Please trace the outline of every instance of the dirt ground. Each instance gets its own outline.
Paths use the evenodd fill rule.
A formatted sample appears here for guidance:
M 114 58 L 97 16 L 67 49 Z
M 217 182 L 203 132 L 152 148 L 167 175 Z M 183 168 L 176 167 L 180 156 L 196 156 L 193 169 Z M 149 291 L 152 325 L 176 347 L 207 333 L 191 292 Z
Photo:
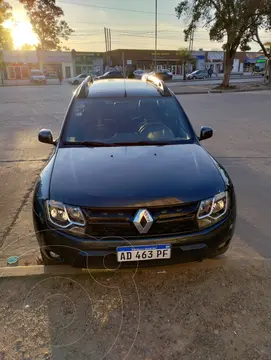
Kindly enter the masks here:
M 109 360 L 136 359 L 140 360 L 191 359 L 271 359 L 271 267 L 267 263 L 242 264 L 234 262 L 209 269 L 199 265 L 179 266 L 141 271 L 117 272 L 99 274 L 90 272 L 88 275 L 70 276 L 11 278 L 2 278 L 0 284 L 0 308 L 1 316 L 0 349 L 5 359 L 31 360 L 52 359 L 62 360 L 77 359 Z

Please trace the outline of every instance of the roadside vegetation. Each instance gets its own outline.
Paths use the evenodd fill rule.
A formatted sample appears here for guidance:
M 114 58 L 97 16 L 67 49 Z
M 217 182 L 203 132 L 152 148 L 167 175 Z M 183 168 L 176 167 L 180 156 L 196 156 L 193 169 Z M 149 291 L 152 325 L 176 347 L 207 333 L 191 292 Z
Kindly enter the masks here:
M 249 43 L 256 40 L 262 50 L 266 49 L 265 54 L 269 60 L 268 64 L 269 74 L 271 73 L 270 53 L 260 40 L 259 30 L 264 30 L 268 31 L 271 30 L 271 4 L 270 0 L 184 0 L 179 3 L 175 9 L 176 14 L 178 18 L 189 20 L 188 25 L 184 31 L 186 42 L 199 25 L 209 29 L 210 40 L 223 43 L 222 48 L 225 53 L 224 77 L 220 87 L 225 88 L 229 88 L 230 78 L 234 60 L 237 50 L 248 51 L 251 49 Z M 269 84 L 271 87 L 271 80 L 269 75 Z

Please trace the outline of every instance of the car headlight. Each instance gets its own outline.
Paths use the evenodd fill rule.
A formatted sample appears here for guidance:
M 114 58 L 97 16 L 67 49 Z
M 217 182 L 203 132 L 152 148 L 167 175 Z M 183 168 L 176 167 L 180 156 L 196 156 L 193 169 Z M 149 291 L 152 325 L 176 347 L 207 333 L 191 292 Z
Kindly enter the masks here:
M 198 223 L 200 228 L 204 228 L 210 226 L 211 226 L 221 220 L 227 215 L 227 212 L 229 208 L 229 199 L 228 192 L 226 191 L 218 194 L 211 198 L 201 201 L 198 211 L 197 216 Z
M 68 205 L 52 200 L 47 200 L 46 202 L 47 212 L 48 218 L 50 222 L 60 228 L 64 229 L 75 226 L 84 227 L 85 225 L 85 219 L 83 214 L 80 208 Z

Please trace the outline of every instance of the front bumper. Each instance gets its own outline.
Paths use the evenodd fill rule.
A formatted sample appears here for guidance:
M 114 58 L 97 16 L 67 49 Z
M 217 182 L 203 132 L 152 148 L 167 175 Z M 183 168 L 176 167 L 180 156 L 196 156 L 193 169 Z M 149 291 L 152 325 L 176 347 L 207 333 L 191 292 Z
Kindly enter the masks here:
M 136 240 L 130 241 L 123 239 L 117 239 L 111 240 L 107 238 L 101 240 L 81 238 L 54 229 L 41 227 L 34 215 L 34 223 L 38 242 L 42 252 L 46 256 L 50 258 L 49 252 L 52 251 L 60 256 L 60 263 L 67 264 L 78 267 L 99 268 L 109 268 L 114 269 L 120 266 L 116 258 L 116 248 L 124 246 L 171 244 L 172 248 L 170 259 L 135 262 L 127 262 L 121 263 L 121 267 L 154 266 L 185 262 L 199 260 L 212 257 L 219 255 L 227 250 L 234 232 L 236 215 L 235 209 L 233 209 L 227 218 L 212 227 L 193 233 L 178 235 L 166 236 L 151 238 L 141 238 Z

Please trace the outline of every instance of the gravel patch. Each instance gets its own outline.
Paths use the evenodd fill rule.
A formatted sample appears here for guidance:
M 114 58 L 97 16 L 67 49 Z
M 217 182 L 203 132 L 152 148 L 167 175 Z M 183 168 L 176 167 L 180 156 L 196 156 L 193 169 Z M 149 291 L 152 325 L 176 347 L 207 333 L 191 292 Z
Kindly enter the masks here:
M 55 359 L 59 360 L 74 359 L 137 359 L 142 360 L 161 359 L 269 359 L 271 352 L 271 301 L 271 268 L 261 265 L 238 265 L 226 266 L 210 269 L 176 267 L 172 270 L 156 270 L 121 272 L 106 274 L 89 273 L 88 275 L 70 276 L 15 278 L 1 279 L 0 296 L 1 327 L 0 338 L 0 352 L 5 353 L 5 359 Z

